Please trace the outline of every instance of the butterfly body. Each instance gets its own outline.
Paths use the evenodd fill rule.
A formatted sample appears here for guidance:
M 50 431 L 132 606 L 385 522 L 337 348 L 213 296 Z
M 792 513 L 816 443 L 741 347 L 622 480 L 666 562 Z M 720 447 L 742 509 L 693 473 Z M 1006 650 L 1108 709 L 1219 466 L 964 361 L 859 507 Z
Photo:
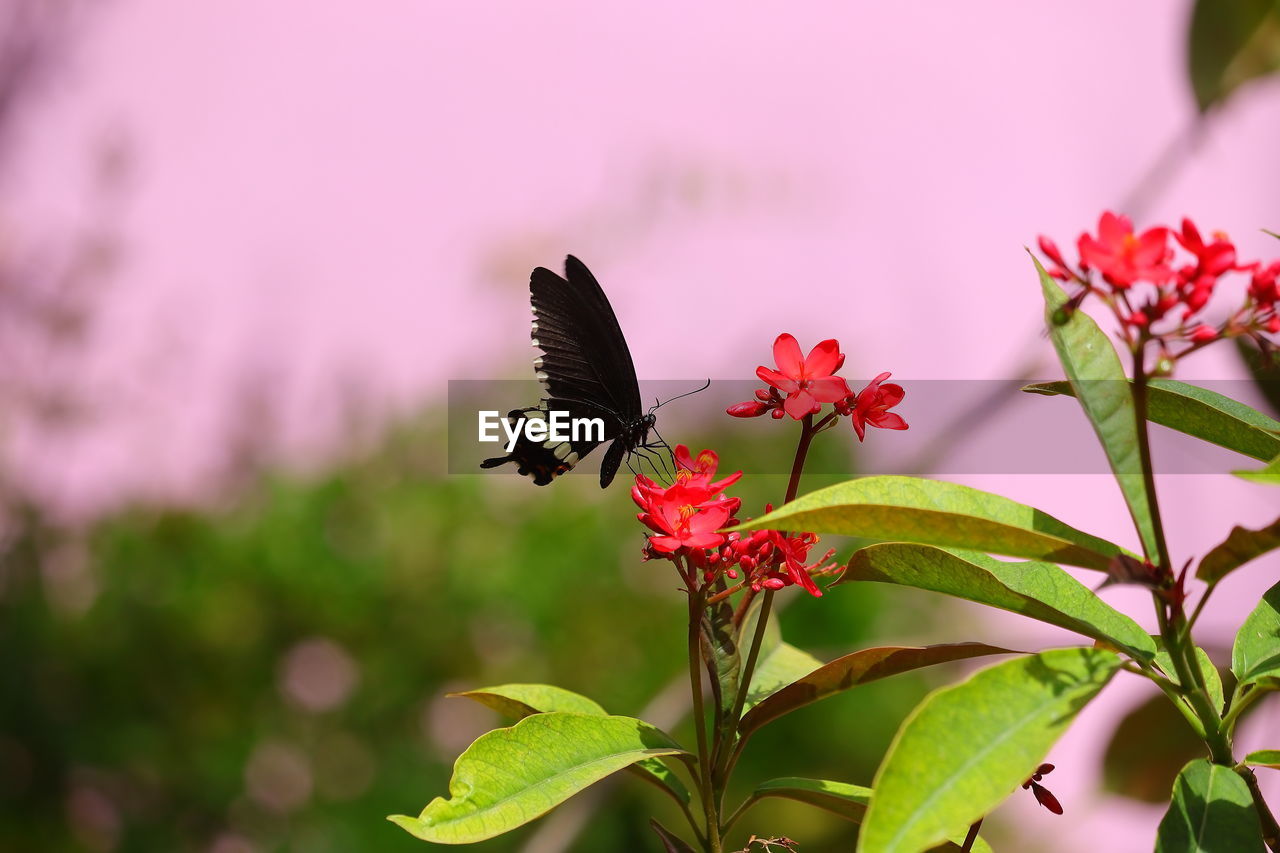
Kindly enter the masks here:
M 567 412 L 570 418 L 599 419 L 603 424 L 603 439 L 552 440 L 540 441 L 528 438 L 522 425 L 508 456 L 485 459 L 480 466 L 488 469 L 512 461 L 520 474 L 532 477 L 536 486 L 549 484 L 601 444 L 611 442 L 600 467 L 600 487 L 608 487 L 626 456 L 647 449 L 657 416 L 643 410 L 633 363 L 623 334 L 604 291 L 586 266 L 574 256 L 567 256 L 564 277 L 542 267 L 534 269 L 530 279 L 531 304 L 535 317 L 532 326 L 532 344 L 543 352 L 534 362 L 535 374 L 545 389 L 545 397 L 538 405 L 510 412 L 508 418 L 516 421 L 548 416 L 550 412 Z

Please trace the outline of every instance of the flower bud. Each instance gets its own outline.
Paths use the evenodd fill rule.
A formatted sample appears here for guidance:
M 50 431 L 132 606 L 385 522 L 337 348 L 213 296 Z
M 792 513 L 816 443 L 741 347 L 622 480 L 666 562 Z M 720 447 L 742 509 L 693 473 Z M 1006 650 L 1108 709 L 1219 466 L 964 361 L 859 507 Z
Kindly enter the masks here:
M 726 413 L 733 417 L 742 418 L 748 418 L 757 417 L 762 415 L 769 410 L 769 406 L 765 403 L 758 401 L 747 401 L 742 403 L 734 404 L 726 409 Z

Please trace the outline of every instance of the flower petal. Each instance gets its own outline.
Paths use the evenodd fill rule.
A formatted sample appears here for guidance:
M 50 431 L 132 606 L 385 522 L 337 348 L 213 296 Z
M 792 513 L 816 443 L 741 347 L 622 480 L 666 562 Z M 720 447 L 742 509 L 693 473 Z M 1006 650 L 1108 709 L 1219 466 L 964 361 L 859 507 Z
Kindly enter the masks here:
M 850 394 L 845 380 L 840 377 L 830 376 L 818 379 L 811 380 L 807 389 L 814 399 L 822 403 L 832 403 L 842 399 Z
M 794 419 L 800 420 L 811 413 L 817 402 L 812 395 L 805 391 L 797 391 L 788 396 L 784 404 L 784 411 Z
M 758 378 L 770 385 L 788 394 L 796 392 L 799 386 L 798 381 L 778 372 L 763 366 L 759 366 L 756 372 Z
M 805 360 L 803 367 L 806 378 L 817 378 L 829 376 L 839 367 L 843 360 L 838 341 L 834 339 L 827 339 L 814 346 Z
M 909 428 L 908 425 L 902 417 L 895 413 L 881 412 L 867 419 L 873 426 L 884 429 L 897 430 L 905 430 Z
M 803 365 L 802 353 L 798 343 L 792 335 L 783 332 L 775 341 L 773 348 L 773 353 L 776 365 L 782 373 L 796 380 L 800 378 Z

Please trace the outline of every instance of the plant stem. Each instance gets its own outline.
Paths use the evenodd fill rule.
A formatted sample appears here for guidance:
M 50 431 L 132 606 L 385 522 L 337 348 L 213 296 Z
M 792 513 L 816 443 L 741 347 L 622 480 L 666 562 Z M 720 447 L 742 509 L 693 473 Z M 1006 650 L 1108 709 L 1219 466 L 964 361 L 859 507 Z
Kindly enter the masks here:
M 1165 599 L 1157 592 L 1152 592 L 1161 635 L 1187 699 L 1203 726 L 1206 744 L 1215 763 L 1230 766 L 1234 764 L 1230 739 L 1219 712 L 1212 705 L 1188 632 L 1180 630 L 1187 619 L 1180 608 L 1167 608 Z M 1145 493 L 1147 498 L 1157 550 L 1156 559 L 1162 577 L 1171 577 L 1172 567 L 1156 491 L 1149 436 L 1147 394 L 1148 377 L 1145 370 L 1144 355 L 1147 338 L 1144 332 L 1133 345 L 1133 376 L 1132 391 L 1135 408 L 1136 432 Z M 1172 621 L 1168 609 L 1173 609 Z
M 706 594 L 694 591 L 691 585 L 689 600 L 688 660 L 693 704 L 693 719 L 697 738 L 699 769 L 697 781 L 706 824 L 707 850 L 711 853 L 721 853 L 721 849 L 715 800 L 711 786 L 710 754 L 708 750 L 702 684 L 701 645 L 701 623 Z
M 976 841 L 981 826 L 983 822 L 983 818 L 979 818 L 976 822 L 972 824 L 964 840 L 962 847 L 962 851 L 971 851 L 973 845 Z
M 802 432 L 798 444 L 785 497 L 783 503 L 789 503 L 796 497 L 808 450 L 816 431 L 813 426 L 813 415 L 806 415 L 802 422 Z
M 1216 588 L 1217 582 L 1215 581 L 1210 583 L 1202 594 L 1190 618 L 1181 633 L 1181 639 L 1184 641 L 1189 638 L 1190 633 L 1204 608 L 1211 595 Z
M 1227 713 L 1223 718 L 1222 723 L 1225 730 L 1230 732 L 1243 712 L 1266 691 L 1255 687 L 1241 695 L 1232 702 Z
M 763 637 L 771 612 L 775 590 L 766 590 L 761 601 L 760 609 L 747 657 L 740 673 L 739 685 L 729 719 L 735 722 L 740 718 L 760 651 Z M 809 448 L 815 435 L 826 426 L 829 418 L 822 421 L 815 426 L 812 413 L 802 418 L 802 427 L 783 504 L 788 503 L 795 499 Z M 742 741 L 739 741 L 732 750 L 724 744 L 720 745 L 722 757 L 712 778 L 713 786 L 723 793 L 727 786 L 728 777 L 741 752 Z
M 1147 386 L 1148 380 L 1143 357 L 1146 339 L 1142 337 L 1134 349 L 1132 396 L 1134 401 L 1138 446 L 1144 486 L 1157 545 L 1156 563 L 1162 570 L 1171 571 L 1171 562 L 1163 527 L 1154 477 L 1147 420 L 1148 414 Z M 1148 560 L 1154 555 L 1147 554 Z
M 1249 767 L 1237 768 L 1236 772 L 1244 779 L 1250 791 L 1261 822 L 1264 842 L 1270 850 L 1280 853 L 1280 828 L 1274 815 L 1271 811 L 1263 796 L 1255 774 Z

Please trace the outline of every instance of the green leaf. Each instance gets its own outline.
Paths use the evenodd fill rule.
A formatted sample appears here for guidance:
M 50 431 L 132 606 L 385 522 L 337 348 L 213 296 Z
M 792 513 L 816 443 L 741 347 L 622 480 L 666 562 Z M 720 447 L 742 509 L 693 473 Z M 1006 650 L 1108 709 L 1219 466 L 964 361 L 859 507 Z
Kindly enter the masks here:
M 1092 648 L 1066 648 L 1003 662 L 978 672 L 960 684 L 934 691 L 912 712 L 896 736 L 873 783 L 876 794 L 867 813 L 857 849 L 879 853 L 912 853 L 967 831 L 967 827 L 993 809 L 1028 779 L 1077 713 L 1102 689 L 1119 667 L 1122 660 L 1110 651 Z
M 753 798 L 776 797 L 787 798 L 813 805 L 831 812 L 855 823 L 861 823 L 872 797 L 872 788 L 840 782 L 793 777 L 785 777 L 767 781 L 757 786 Z
M 664 849 L 665 853 L 697 853 L 693 848 L 665 827 L 655 819 L 650 819 L 650 826 L 659 837 Z
M 1231 472 L 1235 476 L 1253 482 L 1265 485 L 1280 485 L 1280 456 L 1278 456 L 1261 469 L 1253 470 L 1238 470 Z
M 1019 654 L 1012 650 L 976 643 L 961 643 L 921 647 L 883 647 L 860 650 L 809 670 L 761 702 L 742 718 L 738 731 L 745 737 L 772 721 L 792 711 L 858 685 L 912 670 L 952 661 L 997 654 Z
M 573 795 L 609 775 L 642 759 L 666 755 L 689 757 L 669 736 L 650 725 L 634 718 L 563 712 L 530 715 L 510 728 L 497 729 L 479 737 L 457 758 L 449 785 L 450 800 L 439 797 L 428 804 L 417 818 L 398 814 L 387 818 L 422 840 L 447 844 L 471 843 L 500 835 L 541 816 Z
M 1280 5 L 1273 0 L 1196 0 L 1189 33 L 1188 64 L 1191 85 L 1201 114 L 1224 101 L 1241 85 L 1280 70 Z
M 771 615 L 763 634 L 756 664 L 743 708 L 744 715 L 758 703 L 775 692 L 821 666 L 823 662 L 810 654 L 783 641 L 775 615 Z M 739 646 L 746 649 L 753 638 L 760 610 L 758 598 L 756 604 L 752 606 L 739 631 Z
M 1280 750 L 1258 750 L 1250 753 L 1246 755 L 1242 763 L 1253 766 L 1280 769 Z
M 1280 546 L 1280 517 L 1271 524 L 1256 531 L 1238 526 L 1234 527 L 1227 539 L 1215 547 L 1201 560 L 1196 573 L 1198 578 L 1210 583 L 1215 583 L 1240 566 Z
M 821 808 L 855 823 L 861 823 L 872 798 L 872 789 L 862 786 L 839 782 L 792 777 L 771 780 L 758 785 L 752 797 L 752 801 L 768 797 L 787 798 Z M 953 851 L 960 849 L 967 830 L 935 849 Z M 979 837 L 971 849 L 990 853 L 991 847 Z
M 767 702 L 772 695 L 821 666 L 822 662 L 811 654 L 785 642 L 781 642 L 766 655 L 762 654 L 759 658 L 744 708 L 744 719 L 762 701 Z
M 1203 739 L 1194 732 L 1166 695 L 1156 692 L 1125 714 L 1115 729 L 1105 749 L 1103 759 L 1103 783 L 1107 791 L 1138 801 L 1155 804 L 1167 804 L 1175 780 L 1186 762 L 1205 754 Z
M 606 711 L 596 702 L 572 691 L 546 684 L 513 683 L 452 693 L 448 696 L 471 699 L 515 720 L 521 719 L 532 714 L 558 711 L 602 715 L 606 715 Z
M 958 484 L 904 476 L 873 476 L 852 480 L 806 494 L 762 517 L 741 525 L 741 529 L 791 529 L 971 549 L 1017 557 L 1027 557 L 1106 571 L 1112 557 L 1127 552 L 1113 544 L 1079 531 L 1041 511 L 1000 496 Z
M 1168 379 L 1150 379 L 1148 390 L 1148 417 L 1150 421 L 1265 462 L 1280 453 L 1280 423 L 1255 409 L 1216 392 Z M 1075 392 L 1069 382 L 1052 382 L 1029 385 L 1022 390 L 1048 396 L 1058 395 L 1075 396 Z M 1129 394 L 1132 382 L 1128 381 L 1128 387 L 1119 385 Z
M 1211 699 L 1216 710 L 1221 714 L 1224 704 L 1224 693 L 1220 674 L 1217 667 L 1202 648 L 1195 647 L 1195 653 Z M 1161 647 L 1155 657 L 1154 662 L 1174 684 L 1182 685 L 1176 669 L 1167 650 Z
M 1280 583 L 1267 590 L 1260 602 L 1243 623 L 1235 639 L 1232 654 L 1232 670 L 1242 686 L 1266 680 L 1280 679 Z
M 551 685 L 514 683 L 447 694 L 452 697 L 468 698 L 516 720 L 535 714 L 551 712 L 570 712 L 606 716 L 604 708 L 589 698 L 568 690 Z M 691 795 L 686 785 L 660 758 L 647 758 L 629 766 L 627 770 L 646 782 L 653 784 L 679 802 L 687 805 L 691 800 Z
M 855 553 L 838 584 L 856 581 L 877 581 L 934 591 L 1017 613 L 1083 634 L 1143 660 L 1151 660 L 1157 650 L 1154 641 L 1136 622 L 1103 602 L 1098 596 L 1059 567 L 1049 563 L 1001 561 L 981 553 L 902 543 L 872 545 Z
M 1156 847 L 1157 853 L 1244 853 L 1263 850 L 1262 836 L 1256 811 L 1247 784 L 1232 770 L 1200 758 L 1189 762 L 1178 776 L 1169 808 L 1159 826 Z
M 1045 299 L 1046 322 L 1061 363 L 1079 402 L 1098 436 L 1148 555 L 1158 553 L 1155 529 L 1144 483 L 1138 443 L 1138 428 L 1134 401 L 1124 370 L 1112 344 L 1093 319 L 1081 310 L 1074 310 L 1064 322 L 1054 322 L 1068 301 L 1066 294 L 1033 256 Z

